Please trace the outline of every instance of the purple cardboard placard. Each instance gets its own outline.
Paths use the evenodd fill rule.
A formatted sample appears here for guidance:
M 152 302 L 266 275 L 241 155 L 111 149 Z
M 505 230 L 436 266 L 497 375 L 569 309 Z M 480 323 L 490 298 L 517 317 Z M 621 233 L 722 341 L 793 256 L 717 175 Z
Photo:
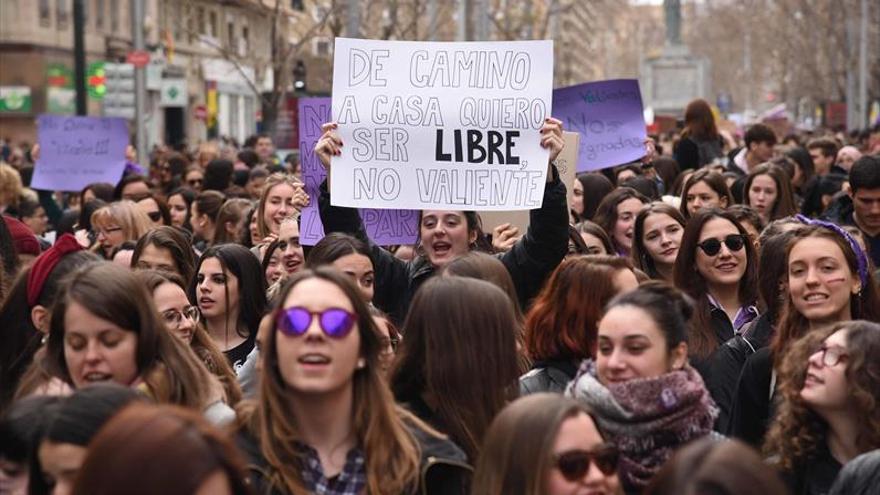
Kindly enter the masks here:
M 645 155 L 646 126 L 644 121 L 642 101 L 638 81 L 633 78 L 593 82 L 557 89 L 553 91 L 553 117 L 562 121 L 564 130 L 580 133 L 578 172 L 590 171 L 627 163 L 637 160 Z
M 320 219 L 317 202 L 320 185 L 327 175 L 314 150 L 315 145 L 322 133 L 321 124 L 331 121 L 331 97 L 299 98 L 299 146 L 303 177 L 310 202 L 301 212 L 300 238 L 302 245 L 315 245 L 324 235 L 323 226 Z M 377 209 L 361 209 L 360 214 L 369 237 L 378 245 L 413 244 L 417 243 L 418 227 L 418 211 L 412 210 Z
M 87 185 L 98 182 L 116 184 L 121 178 L 125 165 L 125 148 L 130 143 L 126 122 L 123 118 L 62 116 L 56 115 L 39 115 L 38 120 L 38 140 L 40 147 L 40 156 L 36 163 L 31 185 L 35 189 L 55 191 L 80 191 Z

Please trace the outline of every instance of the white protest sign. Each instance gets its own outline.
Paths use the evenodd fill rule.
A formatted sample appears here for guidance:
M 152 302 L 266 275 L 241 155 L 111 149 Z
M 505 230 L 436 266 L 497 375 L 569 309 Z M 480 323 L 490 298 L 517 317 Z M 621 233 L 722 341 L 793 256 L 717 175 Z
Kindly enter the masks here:
M 575 132 L 563 132 L 564 146 L 556 160 L 556 166 L 561 180 L 567 189 L 567 204 L 572 204 L 573 186 L 576 175 L 576 169 L 578 162 L 579 134 Z M 525 234 L 530 222 L 530 210 L 520 210 L 516 211 L 501 211 L 479 212 L 482 222 L 483 232 L 490 235 L 495 227 L 505 223 L 510 223 L 519 229 L 521 234 Z
M 342 154 L 332 159 L 331 175 L 332 201 L 334 205 L 379 208 L 479 210 L 531 209 L 541 207 L 549 152 L 540 146 L 540 128 L 552 111 L 553 41 L 483 42 L 426 42 L 380 41 L 337 38 L 335 46 L 332 113 L 343 143 Z

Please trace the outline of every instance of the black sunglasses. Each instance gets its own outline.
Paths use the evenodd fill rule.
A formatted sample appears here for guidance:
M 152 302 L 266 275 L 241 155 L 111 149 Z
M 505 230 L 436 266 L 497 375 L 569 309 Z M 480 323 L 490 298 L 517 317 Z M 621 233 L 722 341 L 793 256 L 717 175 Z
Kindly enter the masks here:
M 716 238 L 707 239 L 702 242 L 697 244 L 707 256 L 715 256 L 720 252 L 722 243 L 732 252 L 736 252 L 742 249 L 746 243 L 744 236 L 737 234 L 732 234 L 725 237 L 723 241 Z
M 610 476 L 616 472 L 618 463 L 619 453 L 616 447 L 610 444 L 603 444 L 598 448 L 591 451 L 579 450 L 566 451 L 555 456 L 556 466 L 567 481 L 572 482 L 582 479 L 590 469 L 591 463 L 595 463 L 596 467 L 606 476 Z
M 159 222 L 162 218 L 162 216 L 160 211 L 154 211 L 147 213 L 148 217 L 154 222 Z

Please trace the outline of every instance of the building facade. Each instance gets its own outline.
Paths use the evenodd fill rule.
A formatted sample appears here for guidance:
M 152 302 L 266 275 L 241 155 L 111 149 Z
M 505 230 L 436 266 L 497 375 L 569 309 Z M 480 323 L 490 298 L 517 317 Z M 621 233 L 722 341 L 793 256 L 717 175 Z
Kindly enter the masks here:
M 228 136 L 241 141 L 256 130 L 261 108 L 259 94 L 272 84 L 270 26 L 275 20 L 269 0 L 234 0 L 212 1 L 178 0 L 134 0 L 143 2 L 145 13 L 142 25 L 146 50 L 151 57 L 146 69 L 147 90 L 145 122 L 149 145 L 160 144 L 194 143 L 209 137 Z M 73 34 L 73 0 L 3 0 L 0 4 L 0 93 L 13 96 L 12 105 L 0 105 L 0 136 L 16 142 L 34 142 L 36 138 L 35 118 L 42 113 L 75 114 Z M 132 49 L 131 0 L 82 0 L 85 8 L 84 33 L 89 89 L 88 114 L 132 117 L 126 97 L 114 98 L 113 69 L 126 70 L 126 56 Z M 102 81 L 106 83 L 104 95 L 99 88 Z M 289 11 L 289 3 L 281 15 Z

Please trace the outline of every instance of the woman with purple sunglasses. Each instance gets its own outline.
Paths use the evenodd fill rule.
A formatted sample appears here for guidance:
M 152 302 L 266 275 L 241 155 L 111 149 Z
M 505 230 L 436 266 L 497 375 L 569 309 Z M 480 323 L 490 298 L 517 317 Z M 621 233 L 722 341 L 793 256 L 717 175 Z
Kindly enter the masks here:
M 469 469 L 462 451 L 411 414 L 397 406 L 382 376 L 380 357 L 382 345 L 367 305 L 350 277 L 332 268 L 323 267 L 298 271 L 281 289 L 278 308 L 273 315 L 274 324 L 261 351 L 263 362 L 261 383 L 256 408 L 242 412 L 239 444 L 250 460 L 253 485 L 258 493 L 328 493 L 341 494 L 386 493 L 392 494 L 441 493 L 466 494 Z

